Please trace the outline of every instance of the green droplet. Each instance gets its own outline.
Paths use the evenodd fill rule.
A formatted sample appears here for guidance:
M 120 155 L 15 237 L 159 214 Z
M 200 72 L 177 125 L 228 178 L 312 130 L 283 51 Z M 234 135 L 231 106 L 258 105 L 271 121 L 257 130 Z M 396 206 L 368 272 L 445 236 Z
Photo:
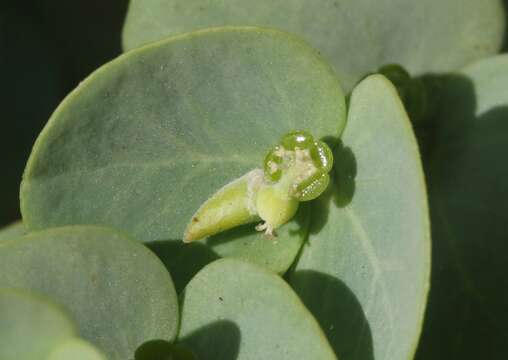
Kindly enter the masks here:
M 326 189 L 329 183 L 330 179 L 328 173 L 324 172 L 319 172 L 307 180 L 299 184 L 295 196 L 299 201 L 309 201 L 314 199 L 320 196 Z
M 311 157 L 318 167 L 324 172 L 328 172 L 332 169 L 333 165 L 333 153 L 327 144 L 321 141 L 317 141 L 314 146 L 311 150 Z
M 276 154 L 281 147 L 277 146 L 269 151 L 264 160 L 264 173 L 267 178 L 272 181 L 278 181 L 282 174 L 282 170 L 281 165 L 283 161 L 282 157 Z
M 281 139 L 281 145 L 287 150 L 293 150 L 297 147 L 300 149 L 310 149 L 314 144 L 314 140 L 313 136 L 309 133 L 305 131 L 300 130 L 298 131 L 290 132 Z

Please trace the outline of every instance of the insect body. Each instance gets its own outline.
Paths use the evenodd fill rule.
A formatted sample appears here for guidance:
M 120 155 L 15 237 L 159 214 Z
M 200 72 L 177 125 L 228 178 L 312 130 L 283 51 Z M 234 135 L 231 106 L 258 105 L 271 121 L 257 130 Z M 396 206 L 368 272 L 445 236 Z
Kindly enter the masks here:
M 329 173 L 333 164 L 333 156 L 331 150 L 324 142 L 315 140 L 307 131 L 296 131 L 288 134 L 281 139 L 280 143 L 270 150 L 265 158 L 263 169 L 255 169 L 228 184 L 218 191 L 201 206 L 191 219 L 186 229 L 183 241 L 188 242 L 210 236 L 240 225 L 257 221 L 263 221 L 255 227 L 259 231 L 264 231 L 267 236 L 274 236 L 276 229 L 290 220 L 295 215 L 300 201 L 308 201 L 314 199 L 324 192 L 329 182 Z

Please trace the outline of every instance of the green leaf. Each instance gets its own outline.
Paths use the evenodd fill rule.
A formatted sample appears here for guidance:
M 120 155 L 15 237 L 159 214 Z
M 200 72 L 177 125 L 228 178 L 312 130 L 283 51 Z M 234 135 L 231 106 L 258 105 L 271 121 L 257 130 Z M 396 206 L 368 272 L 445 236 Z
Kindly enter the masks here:
M 11 224 L 5 227 L 0 229 L 0 242 L 4 240 L 7 240 L 22 236 L 28 233 L 28 229 L 27 228 L 22 221 L 18 221 L 16 222 Z
M 28 289 L 39 292 L 65 306 L 78 324 L 80 335 L 97 346 L 112 359 L 125 360 L 134 354 L 135 349 L 143 343 L 155 339 L 172 340 L 176 335 L 178 324 L 178 304 L 170 276 L 157 258 L 141 244 L 109 229 L 87 226 L 73 226 L 38 232 L 13 240 L 2 242 L 0 246 L 0 287 L 12 287 Z
M 212 0 L 131 0 L 123 31 L 124 49 L 132 49 L 146 43 L 184 32 L 215 26 L 232 25 L 258 25 L 275 27 L 301 36 L 318 49 L 334 66 L 346 90 L 350 90 L 361 77 L 388 63 L 400 63 L 414 75 L 430 72 L 442 72 L 455 69 L 475 60 L 497 52 L 501 45 L 504 29 L 504 17 L 501 0 L 311 0 L 274 1 L 270 0 L 238 0 L 234 1 Z
M 68 359 L 77 360 L 106 360 L 105 355 L 100 352 L 90 344 L 85 341 L 75 338 L 66 341 L 59 345 L 53 350 L 47 360 L 70 360 Z
M 179 340 L 190 347 L 199 359 L 241 360 L 246 359 L 321 359 L 335 359 L 333 352 L 317 323 L 288 285 L 279 276 L 265 269 L 249 263 L 233 259 L 221 259 L 208 265 L 191 280 L 184 292 L 180 333 Z
M 181 239 L 186 225 L 193 214 L 205 200 L 224 185 L 254 168 L 262 166 L 265 152 L 291 129 L 310 129 L 316 138 L 338 137 L 345 123 L 345 109 L 343 93 L 333 72 L 311 48 L 285 33 L 257 28 L 222 28 L 183 35 L 127 54 L 104 66 L 82 83 L 59 107 L 37 141 L 26 169 L 21 191 L 21 203 L 24 220 L 30 228 L 38 229 L 67 224 L 105 224 L 124 230 L 145 241 Z M 254 231 L 254 226 L 211 239 L 207 243 L 220 255 L 251 259 L 279 272 L 286 270 L 293 260 L 304 237 L 292 235 L 305 232 L 305 225 L 294 221 L 280 229 L 278 242 L 269 241 Z
M 60 307 L 37 295 L 20 290 L 8 289 L 0 289 L 0 359 L 9 360 L 36 360 L 45 359 L 53 347 L 70 337 L 75 335 L 76 330 L 72 321 Z
M 429 224 L 425 184 L 416 142 L 406 113 L 393 85 L 382 75 L 372 75 L 360 83 L 352 93 L 347 125 L 341 142 L 334 152 L 335 183 L 327 195 L 316 202 L 311 221 L 309 239 L 294 270 L 289 277 L 290 283 L 320 323 L 337 355 L 340 359 L 385 360 L 412 359 L 420 334 L 429 284 L 430 256 Z
M 508 164 L 506 159 L 508 150 L 508 54 L 481 61 L 441 80 L 442 88 L 441 100 L 433 151 L 427 162 L 427 169 L 433 230 L 433 285 L 430 295 L 423 336 L 418 359 L 440 358 L 453 359 L 502 359 L 508 357 L 508 315 L 505 310 L 508 302 L 508 279 L 504 275 L 508 266 L 508 229 L 506 225 L 508 210 Z

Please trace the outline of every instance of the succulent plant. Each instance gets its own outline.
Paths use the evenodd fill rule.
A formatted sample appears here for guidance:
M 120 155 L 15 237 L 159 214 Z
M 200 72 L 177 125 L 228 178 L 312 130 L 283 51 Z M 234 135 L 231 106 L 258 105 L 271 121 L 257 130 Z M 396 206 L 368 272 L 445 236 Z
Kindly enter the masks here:
M 508 354 L 505 320 L 508 284 L 502 275 L 507 260 L 508 166 L 504 156 L 508 142 L 508 55 L 499 55 L 505 33 L 503 2 L 496 0 L 317 0 L 313 1 L 131 0 L 123 29 L 124 53 L 94 71 L 59 104 L 34 144 L 20 186 L 21 221 L 0 231 L 0 360 L 48 360 L 277 359 L 405 360 L 414 359 L 504 359 Z

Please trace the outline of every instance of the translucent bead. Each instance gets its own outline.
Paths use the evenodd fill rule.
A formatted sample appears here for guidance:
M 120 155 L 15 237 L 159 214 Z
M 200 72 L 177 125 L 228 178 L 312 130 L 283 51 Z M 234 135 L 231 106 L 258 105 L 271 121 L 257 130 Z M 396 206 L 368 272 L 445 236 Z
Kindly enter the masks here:
M 333 166 L 333 153 L 327 144 L 321 141 L 317 141 L 310 151 L 311 157 L 314 161 L 316 166 L 325 172 L 329 172 Z
M 268 152 L 266 156 L 265 156 L 263 168 L 264 168 L 264 173 L 267 178 L 272 181 L 277 181 L 281 178 L 282 172 L 282 165 L 283 159 L 278 153 L 280 149 L 280 146 L 276 146 Z
M 300 149 L 310 149 L 314 144 L 314 140 L 313 136 L 309 133 L 305 131 L 295 131 L 287 134 L 281 140 L 281 145 L 287 150 L 293 150 L 297 147 Z
M 301 183 L 297 186 L 297 190 L 294 196 L 298 201 L 309 201 L 314 199 L 318 197 L 325 191 L 328 186 L 330 179 L 328 173 L 324 172 L 320 172 L 307 180 Z

